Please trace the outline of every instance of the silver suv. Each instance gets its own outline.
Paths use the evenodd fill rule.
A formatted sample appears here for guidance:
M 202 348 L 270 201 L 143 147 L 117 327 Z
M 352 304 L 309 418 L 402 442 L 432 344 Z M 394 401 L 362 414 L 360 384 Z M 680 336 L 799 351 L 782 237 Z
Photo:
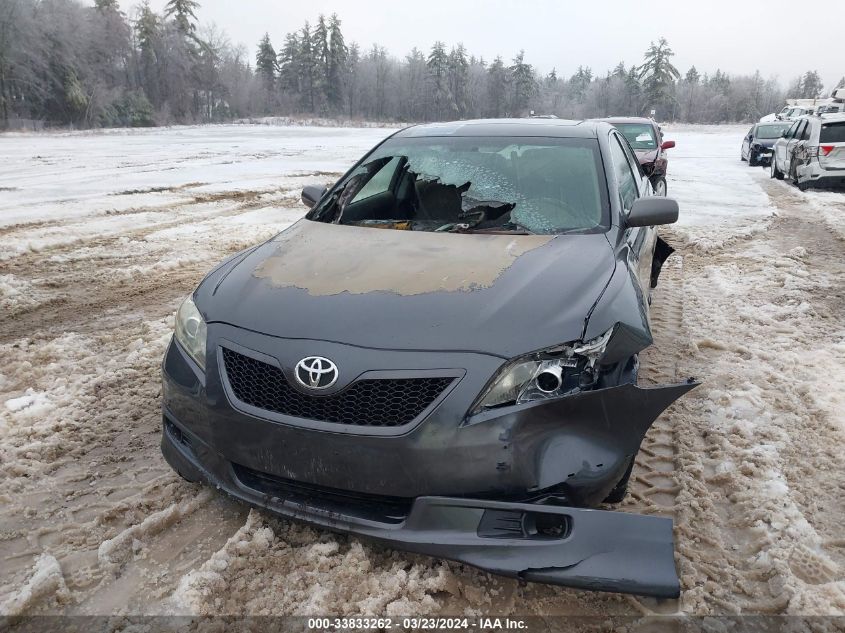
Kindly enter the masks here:
M 803 191 L 812 186 L 845 186 L 845 113 L 803 117 L 795 121 L 790 127 L 774 144 L 773 158 L 771 162 L 771 176 L 778 179 L 789 178 Z

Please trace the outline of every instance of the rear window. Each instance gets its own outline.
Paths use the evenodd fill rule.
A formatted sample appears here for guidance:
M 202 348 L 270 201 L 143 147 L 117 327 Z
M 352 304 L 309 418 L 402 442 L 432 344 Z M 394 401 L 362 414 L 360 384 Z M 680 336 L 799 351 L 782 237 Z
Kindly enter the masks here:
M 625 123 L 615 123 L 614 125 L 626 138 L 633 149 L 638 150 L 651 150 L 656 149 L 657 145 L 653 127 L 649 124 Z
M 845 121 L 822 123 L 819 141 L 821 143 L 841 143 L 845 142 Z
M 790 125 L 787 121 L 787 123 L 759 125 L 756 131 L 756 138 L 763 139 L 772 139 L 779 138 L 785 131 L 789 129 Z

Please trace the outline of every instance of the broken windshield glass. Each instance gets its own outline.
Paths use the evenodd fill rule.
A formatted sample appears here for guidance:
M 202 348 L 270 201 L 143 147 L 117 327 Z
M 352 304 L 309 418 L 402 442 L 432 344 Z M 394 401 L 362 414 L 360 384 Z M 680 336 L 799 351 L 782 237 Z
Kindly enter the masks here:
M 401 138 L 386 141 L 339 184 L 323 204 L 314 211 L 312 218 L 344 224 L 413 230 L 444 231 L 494 230 L 549 234 L 562 232 L 594 230 L 606 224 L 606 189 L 601 186 L 599 149 L 595 139 L 433 137 Z

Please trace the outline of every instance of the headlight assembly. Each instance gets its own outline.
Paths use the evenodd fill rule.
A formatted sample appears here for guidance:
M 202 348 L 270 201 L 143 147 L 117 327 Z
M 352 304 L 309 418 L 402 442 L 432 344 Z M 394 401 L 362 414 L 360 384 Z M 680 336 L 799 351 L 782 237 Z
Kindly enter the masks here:
M 540 351 L 515 359 L 503 367 L 478 400 L 470 412 L 474 414 L 489 408 L 511 404 L 519 404 L 561 396 L 593 384 L 595 380 L 595 365 L 604 353 L 613 331 L 613 327 L 602 335 L 588 341 L 571 343 Z
M 177 341 L 188 354 L 200 367 L 204 372 L 205 366 L 207 327 L 191 296 L 188 296 L 182 303 L 177 312 L 174 337 Z

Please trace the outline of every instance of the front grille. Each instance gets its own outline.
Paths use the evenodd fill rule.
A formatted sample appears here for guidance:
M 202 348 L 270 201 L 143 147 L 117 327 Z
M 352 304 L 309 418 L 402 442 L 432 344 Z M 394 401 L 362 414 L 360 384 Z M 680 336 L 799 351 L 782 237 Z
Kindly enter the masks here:
M 245 486 L 268 496 L 307 507 L 334 513 L 387 523 L 399 523 L 407 517 L 413 502 L 412 498 L 385 496 L 343 490 L 282 478 L 234 463 L 232 467 L 237 477 Z
M 411 422 L 436 400 L 455 378 L 449 377 L 426 377 L 395 379 L 365 379 L 357 381 L 342 391 L 331 395 L 307 395 L 292 387 L 278 367 L 241 354 L 224 347 L 222 350 L 227 378 L 237 399 L 253 407 L 281 414 L 312 420 L 339 424 L 374 427 L 397 427 Z

